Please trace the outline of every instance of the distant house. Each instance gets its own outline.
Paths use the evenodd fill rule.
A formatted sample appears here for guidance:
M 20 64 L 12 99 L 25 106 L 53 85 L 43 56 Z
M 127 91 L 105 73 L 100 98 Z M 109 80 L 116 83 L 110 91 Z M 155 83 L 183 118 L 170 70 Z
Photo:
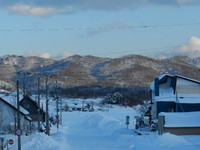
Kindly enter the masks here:
M 28 96 L 26 96 L 28 95 L 24 96 L 22 100 L 20 102 L 20 106 L 21 106 L 29 112 L 29 117 L 34 121 L 38 121 L 38 111 L 39 107 L 38 109 L 38 104 L 32 99 Z M 40 107 L 40 121 L 44 122 L 45 120 L 45 113 Z
M 181 76 L 177 75 L 173 75 L 165 74 L 154 79 L 156 80 L 151 83 L 152 97 L 151 105 L 152 103 L 151 112 L 151 119 L 157 119 L 160 112 L 185 112 L 200 111 L 200 81 Z
M 12 133 L 14 134 L 17 127 L 17 113 L 18 109 L 16 108 L 16 104 L 12 104 L 9 102 L 1 98 L 0 99 L 0 133 L 1 131 L 0 135 L 3 131 L 3 133 Z M 20 120 L 21 124 L 20 125 L 23 132 L 23 133 L 27 133 L 30 132 L 31 128 L 31 122 L 32 120 L 28 117 L 27 116 L 29 113 L 27 111 L 20 107 Z

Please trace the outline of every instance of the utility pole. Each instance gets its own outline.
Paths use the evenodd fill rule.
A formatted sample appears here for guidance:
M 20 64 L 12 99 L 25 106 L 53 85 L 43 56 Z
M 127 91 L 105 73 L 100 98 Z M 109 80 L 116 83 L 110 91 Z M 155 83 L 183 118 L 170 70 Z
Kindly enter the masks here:
M 20 123 L 20 113 L 19 100 L 19 81 L 17 81 L 17 123 L 18 121 L 17 126 L 19 130 L 21 128 Z M 21 150 L 21 136 L 18 136 L 18 150 Z
M 38 132 L 40 132 L 40 77 L 38 77 Z
M 60 124 L 62 127 L 62 99 L 60 99 L 60 109 L 61 107 L 60 112 Z
M 50 131 L 49 122 L 49 111 L 48 104 L 49 106 L 48 92 L 48 83 L 47 85 L 48 81 L 48 75 L 46 75 L 46 134 L 49 135 L 50 135 Z
M 59 114 L 58 103 L 59 97 L 58 96 L 58 92 L 57 79 L 56 82 L 56 90 L 55 88 L 56 92 L 56 117 L 57 121 L 56 119 L 57 123 L 57 130 L 58 132 L 59 124 L 59 116 L 58 112 Z
M 25 98 L 26 92 L 26 84 L 25 81 L 26 83 L 25 78 L 26 80 L 25 72 L 23 72 L 23 95 Z

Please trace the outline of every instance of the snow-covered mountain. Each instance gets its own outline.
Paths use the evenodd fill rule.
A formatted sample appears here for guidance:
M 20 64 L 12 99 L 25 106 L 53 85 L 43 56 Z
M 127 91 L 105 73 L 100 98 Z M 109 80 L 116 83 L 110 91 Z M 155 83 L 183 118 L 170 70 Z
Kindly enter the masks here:
M 0 89 L 5 90 L 11 91 L 15 90 L 16 80 L 20 80 L 19 81 L 23 87 L 24 80 L 27 87 L 28 86 L 30 90 L 33 89 L 37 89 L 38 77 L 40 77 L 41 86 L 45 86 L 46 78 L 48 74 L 48 83 L 50 83 L 50 87 L 57 86 L 64 88 L 68 87 L 87 86 L 118 87 L 149 87 L 150 82 L 157 76 L 164 73 L 176 74 L 181 75 L 200 80 L 200 58 L 193 59 L 188 57 L 178 56 L 170 58 L 164 59 L 157 59 L 139 55 L 130 55 L 119 58 L 105 58 L 90 56 L 83 56 L 75 55 L 61 60 L 47 59 L 33 56 L 29 57 L 10 55 L 0 57 Z

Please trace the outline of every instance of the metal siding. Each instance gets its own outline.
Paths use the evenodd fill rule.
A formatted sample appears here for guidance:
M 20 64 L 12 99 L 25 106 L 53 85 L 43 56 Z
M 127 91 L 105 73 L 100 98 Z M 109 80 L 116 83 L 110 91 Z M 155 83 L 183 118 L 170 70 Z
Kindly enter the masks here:
M 199 94 L 200 96 L 200 84 L 190 81 L 179 78 L 177 78 L 176 92 L 179 94 Z

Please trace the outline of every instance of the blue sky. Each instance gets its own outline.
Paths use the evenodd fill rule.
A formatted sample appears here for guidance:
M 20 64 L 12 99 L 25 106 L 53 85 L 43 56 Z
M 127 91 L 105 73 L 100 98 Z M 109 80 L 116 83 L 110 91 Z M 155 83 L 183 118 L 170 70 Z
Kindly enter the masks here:
M 102 57 L 120 57 L 131 54 L 137 54 L 149 56 L 176 55 L 187 55 L 193 57 L 200 56 L 200 0 L 100 0 L 30 0 L 0 0 L 0 17 L 1 21 L 0 26 L 0 56 L 11 54 L 29 56 L 31 55 L 45 57 L 62 58 L 73 54 L 84 55 L 92 55 Z

